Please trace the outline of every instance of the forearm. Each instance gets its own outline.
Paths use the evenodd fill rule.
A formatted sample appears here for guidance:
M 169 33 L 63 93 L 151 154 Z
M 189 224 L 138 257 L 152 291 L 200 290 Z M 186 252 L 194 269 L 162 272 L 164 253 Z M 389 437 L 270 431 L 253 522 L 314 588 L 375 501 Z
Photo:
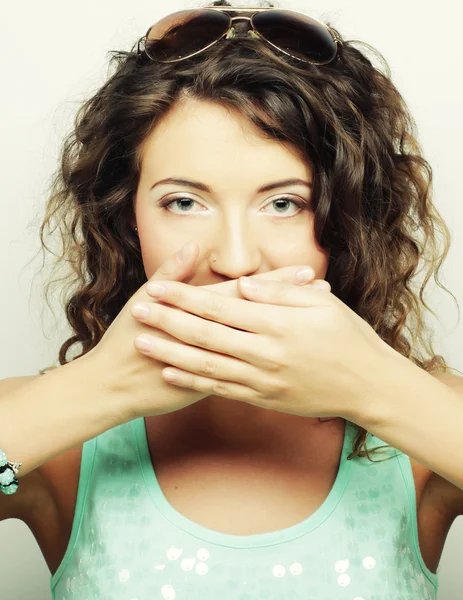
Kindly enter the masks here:
M 387 359 L 382 368 L 376 375 L 369 389 L 359 395 L 359 402 L 350 415 L 350 419 L 388 444 L 408 455 L 463 490 L 463 394 L 438 380 L 400 355 L 397 360 L 392 357 L 390 364 Z
M 9 460 L 24 463 L 17 477 L 22 477 L 54 457 L 74 447 L 123 422 L 125 418 L 113 395 L 101 385 L 92 363 L 84 356 L 27 382 L 11 392 L 0 392 L 0 446 L 6 453 Z

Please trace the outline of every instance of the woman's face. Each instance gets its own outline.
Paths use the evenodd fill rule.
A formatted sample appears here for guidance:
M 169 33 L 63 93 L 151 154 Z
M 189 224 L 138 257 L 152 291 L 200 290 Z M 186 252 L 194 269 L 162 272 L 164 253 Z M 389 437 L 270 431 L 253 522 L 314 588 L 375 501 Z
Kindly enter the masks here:
M 273 270 L 290 265 L 310 265 L 315 269 L 315 279 L 324 279 L 328 268 L 329 250 L 320 248 L 315 241 L 313 230 L 313 215 L 310 207 L 312 174 L 311 167 L 295 155 L 286 144 L 263 138 L 244 117 L 230 112 L 216 103 L 188 99 L 181 103 L 177 103 L 158 125 L 144 144 L 140 179 L 135 199 L 133 225 L 137 226 L 145 272 L 148 280 L 164 261 L 192 239 L 199 245 L 199 255 L 189 281 L 191 285 L 207 285 Z M 267 191 L 259 191 L 260 187 L 289 179 L 299 179 L 310 184 L 296 183 L 283 185 Z M 185 183 L 158 183 L 167 178 L 191 180 L 209 190 L 201 189 Z

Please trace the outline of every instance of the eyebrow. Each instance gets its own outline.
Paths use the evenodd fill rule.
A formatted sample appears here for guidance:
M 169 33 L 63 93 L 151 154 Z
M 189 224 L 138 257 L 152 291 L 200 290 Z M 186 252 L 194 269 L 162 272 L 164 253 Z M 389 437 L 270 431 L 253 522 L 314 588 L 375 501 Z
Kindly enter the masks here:
M 159 185 L 171 183 L 195 188 L 201 191 L 212 193 L 212 190 L 206 185 L 200 182 L 179 178 L 166 178 L 155 183 L 150 189 L 150 191 L 154 188 Z M 261 186 L 257 191 L 257 193 L 263 193 L 278 188 L 293 185 L 304 185 L 312 189 L 312 183 L 298 178 L 288 179 L 274 182 Z

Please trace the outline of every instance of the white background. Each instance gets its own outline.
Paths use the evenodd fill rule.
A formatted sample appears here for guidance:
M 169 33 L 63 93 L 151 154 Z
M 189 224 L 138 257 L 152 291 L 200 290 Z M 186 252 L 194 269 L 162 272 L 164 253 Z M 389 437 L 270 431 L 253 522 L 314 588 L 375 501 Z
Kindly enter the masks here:
M 95 92 L 107 77 L 108 50 L 130 49 L 134 41 L 143 35 L 151 24 L 169 12 L 198 5 L 193 2 L 169 2 L 160 7 L 151 0 L 139 0 L 135 3 L 110 0 L 68 2 L 44 0 L 38 3 L 27 0 L 22 2 L 8 2 L 3 7 L 0 24 L 1 66 L 0 120 L 1 126 L 0 165 L 2 175 L 0 235 L 1 292 L 0 297 L 1 339 L 0 378 L 32 374 L 55 361 L 58 349 L 66 337 L 67 330 L 62 314 L 57 310 L 58 328 L 43 303 L 40 282 L 41 255 L 33 261 L 39 248 L 38 230 L 51 176 L 56 167 L 61 143 L 81 102 Z M 302 0 L 298 3 L 282 0 L 278 6 L 301 10 L 333 25 L 348 39 L 358 39 L 373 45 L 384 55 L 392 70 L 392 78 L 407 102 L 418 125 L 419 139 L 434 170 L 434 200 L 452 232 L 452 246 L 442 271 L 442 280 L 460 302 L 463 298 L 463 196 L 461 139 L 463 135 L 462 102 L 462 68 L 463 50 L 460 39 L 463 10 L 461 2 L 447 0 L 435 4 L 411 0 L 405 1 L 328 0 L 310 3 Z M 0 581 L 5 587 L 0 594 L 4 600 L 49 600 L 49 572 L 34 538 L 22 522 L 11 520 L 0 524 Z M 436 351 L 444 354 L 452 366 L 463 371 L 463 344 L 462 325 L 457 323 L 456 307 L 450 296 L 437 288 L 430 301 L 440 320 L 434 322 Z M 462 521 L 459 517 L 450 532 L 441 563 L 439 600 L 456 600 L 461 598 L 463 539 Z

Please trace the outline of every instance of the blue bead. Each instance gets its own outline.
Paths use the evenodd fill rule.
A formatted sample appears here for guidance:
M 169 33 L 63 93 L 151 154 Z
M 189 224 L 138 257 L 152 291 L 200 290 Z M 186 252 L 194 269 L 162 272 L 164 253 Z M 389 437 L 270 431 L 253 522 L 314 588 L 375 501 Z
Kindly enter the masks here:
M 0 467 L 4 466 L 8 463 L 6 454 L 4 451 L 0 449 Z
M 0 473 L 0 485 L 1 485 L 5 486 L 10 484 L 15 478 L 14 471 L 10 468 L 9 468 L 2 473 Z
M 18 484 L 19 483 L 15 482 L 13 483 L 12 483 L 7 487 L 0 486 L 0 492 L 1 492 L 6 495 L 10 495 L 15 494 L 18 488 Z

